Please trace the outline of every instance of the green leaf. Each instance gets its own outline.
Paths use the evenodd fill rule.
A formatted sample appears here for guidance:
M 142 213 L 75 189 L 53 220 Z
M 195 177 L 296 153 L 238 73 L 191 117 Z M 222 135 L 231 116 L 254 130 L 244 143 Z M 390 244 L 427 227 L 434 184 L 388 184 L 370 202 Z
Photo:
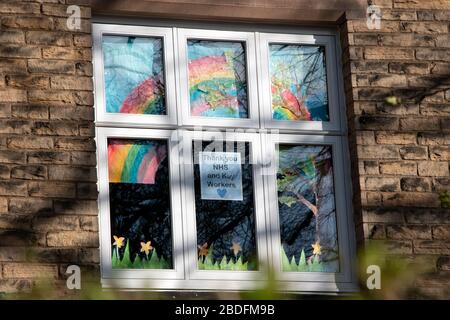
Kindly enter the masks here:
M 288 196 L 282 196 L 278 198 L 278 201 L 282 204 L 284 204 L 290 207 L 294 204 L 298 202 L 298 199 L 294 197 Z

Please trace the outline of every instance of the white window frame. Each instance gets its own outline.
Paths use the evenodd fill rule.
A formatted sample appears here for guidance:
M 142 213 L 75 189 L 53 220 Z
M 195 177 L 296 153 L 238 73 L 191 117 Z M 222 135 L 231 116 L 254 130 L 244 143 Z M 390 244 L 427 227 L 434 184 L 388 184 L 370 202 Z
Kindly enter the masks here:
M 121 25 L 93 24 L 92 29 L 94 43 L 93 46 L 93 56 L 95 91 L 95 100 L 96 122 L 105 125 L 109 124 L 114 125 L 120 124 L 130 127 L 137 127 L 141 126 L 148 127 L 165 127 L 177 124 L 176 95 L 176 91 L 174 67 L 174 62 L 173 37 L 171 28 L 131 26 Z M 102 44 L 102 40 L 103 36 L 124 36 L 147 37 L 161 38 L 163 42 L 163 62 L 165 94 L 165 99 L 166 115 L 139 114 L 119 113 L 110 113 L 106 111 L 106 104 L 104 74 L 104 68 Z
M 184 184 L 182 189 L 184 207 L 183 216 L 185 219 L 186 231 L 185 238 L 188 270 L 190 279 L 201 280 L 256 280 L 264 278 L 266 274 L 264 267 L 268 262 L 266 238 L 262 234 L 266 234 L 266 226 L 264 210 L 264 205 L 263 178 L 261 170 L 260 161 L 261 155 L 259 135 L 254 133 L 229 133 L 225 134 L 217 132 L 184 131 L 183 136 L 183 158 L 182 171 Z M 256 271 L 204 270 L 198 270 L 197 263 L 198 259 L 197 248 L 197 235 L 194 180 L 194 174 L 193 151 L 192 144 L 194 140 L 211 141 L 221 141 L 248 142 L 250 146 L 250 157 L 252 162 L 253 178 L 254 211 L 255 227 L 255 236 L 259 270 Z
M 263 176 L 259 165 L 253 164 L 255 220 L 257 246 L 260 270 L 255 271 L 197 270 L 197 248 L 196 219 L 193 182 L 192 142 L 200 133 L 192 130 L 199 126 L 209 131 L 201 133 L 201 138 L 212 137 L 216 130 L 223 131 L 228 128 L 249 129 L 255 133 L 238 133 L 226 136 L 226 140 L 251 142 L 252 152 L 260 162 L 263 157 L 274 157 L 274 141 L 264 135 L 266 129 L 279 129 L 278 143 L 309 144 L 331 144 L 333 149 L 333 165 L 340 268 L 338 273 L 296 272 L 282 273 L 278 279 L 281 290 L 296 292 L 348 292 L 357 290 L 354 263 L 355 252 L 351 202 L 350 174 L 346 165 L 349 161 L 345 136 L 343 88 L 339 85 L 342 75 L 337 67 L 340 63 L 338 36 L 337 32 L 325 30 L 282 27 L 234 26 L 230 28 L 222 24 L 189 24 L 189 28 L 185 28 L 186 24 L 156 21 L 149 27 L 147 21 L 141 21 L 142 26 L 132 25 L 108 24 L 111 20 L 106 19 L 93 24 L 95 101 L 98 160 L 102 285 L 107 288 L 178 290 L 250 290 L 264 286 L 267 274 L 263 263 L 279 269 L 279 239 L 278 202 L 276 188 L 276 176 Z M 157 139 L 175 137 L 175 132 L 183 140 L 182 151 L 170 153 L 169 162 L 171 190 L 171 205 L 174 270 L 161 270 L 111 269 L 111 241 L 107 152 L 107 138 L 153 138 Z M 107 114 L 104 103 L 103 58 L 101 50 L 103 34 L 111 35 L 150 36 L 163 37 L 166 91 L 166 104 L 168 115 L 153 115 Z M 234 119 L 190 116 L 189 87 L 187 73 L 187 39 L 237 41 L 246 42 L 247 86 L 249 119 Z M 268 51 L 268 43 L 323 44 L 326 48 L 327 80 L 330 122 L 284 121 L 272 120 L 272 103 L 270 94 L 264 93 L 270 86 Z M 188 158 L 190 165 L 179 165 L 180 161 Z M 171 139 L 168 146 L 173 152 Z
M 351 263 L 352 250 L 350 238 L 352 222 L 349 215 L 344 214 L 352 209 L 347 196 L 348 182 L 346 177 L 349 173 L 344 164 L 345 159 L 342 138 L 334 136 L 285 134 L 281 134 L 277 137 L 273 138 L 269 135 L 265 137 L 265 143 L 263 143 L 263 152 L 269 157 L 273 164 L 278 164 L 277 144 L 290 145 L 308 145 L 315 146 L 322 145 L 331 146 L 332 150 L 332 161 L 334 188 L 335 214 L 338 243 L 339 257 L 339 272 L 286 272 L 281 270 L 281 246 L 277 181 L 276 176 L 278 167 L 273 166 L 270 168 L 271 172 L 265 175 L 265 182 L 266 186 L 265 191 L 267 220 L 271 226 L 271 233 L 268 242 L 272 244 L 271 264 L 275 271 L 281 281 L 295 281 L 306 282 L 304 281 L 350 283 L 353 281 Z
M 259 78 L 260 84 L 261 118 L 265 121 L 262 121 L 265 128 L 273 128 L 283 130 L 293 130 L 305 132 L 311 131 L 320 132 L 326 131 L 333 132 L 337 132 L 342 131 L 340 115 L 340 102 L 338 84 L 338 76 L 337 67 L 338 63 L 336 51 L 335 37 L 328 35 L 307 35 L 285 34 L 261 33 L 259 35 L 260 54 L 259 61 L 260 76 Z M 317 45 L 316 46 L 325 46 L 325 60 L 326 66 L 327 88 L 329 121 L 308 121 L 276 120 L 272 118 L 272 102 L 271 89 L 269 49 L 269 44 Z
M 180 90 L 179 101 L 179 109 L 182 126 L 198 126 L 222 128 L 259 128 L 259 122 L 258 98 L 257 89 L 257 79 L 256 75 L 257 71 L 255 44 L 255 34 L 251 32 L 227 31 L 178 28 L 177 31 L 177 38 L 178 64 L 177 73 L 179 81 Z M 191 116 L 188 70 L 187 40 L 198 40 L 224 41 L 241 42 L 245 43 L 246 60 L 246 70 L 247 92 L 249 118 L 233 118 L 211 117 Z
M 184 258 L 176 253 L 178 249 L 183 247 L 183 236 L 180 191 L 180 178 L 178 152 L 177 146 L 173 144 L 177 137 L 177 132 L 168 130 L 151 130 L 120 128 L 116 128 L 96 127 L 97 153 L 99 179 L 98 183 L 99 191 L 100 228 L 101 244 L 100 248 L 102 277 L 110 279 L 184 279 Z M 170 207 L 172 233 L 173 269 L 112 269 L 112 249 L 111 240 L 112 238 L 110 220 L 109 185 L 108 160 L 108 138 L 123 139 L 146 139 L 167 140 L 169 163 Z

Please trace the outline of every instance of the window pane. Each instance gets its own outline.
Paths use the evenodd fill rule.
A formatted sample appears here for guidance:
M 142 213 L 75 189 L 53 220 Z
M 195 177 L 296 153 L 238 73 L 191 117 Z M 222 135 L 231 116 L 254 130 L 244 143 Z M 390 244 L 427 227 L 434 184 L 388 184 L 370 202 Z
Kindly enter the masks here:
M 108 139 L 108 158 L 112 248 L 112 262 L 113 268 L 166 269 L 173 268 L 171 228 L 169 166 L 167 151 L 167 140 L 140 140 Z
M 310 271 L 335 272 L 339 270 L 335 204 L 332 162 L 332 151 L 330 146 L 283 145 L 279 145 L 279 168 L 277 173 L 278 199 L 282 252 L 282 271 L 306 272 Z
M 325 62 L 325 48 L 321 46 L 312 46 L 285 44 L 270 44 L 270 69 L 273 119 L 279 120 L 324 121 L 329 121 L 326 71 Z
M 110 113 L 120 113 L 166 115 L 164 85 L 163 40 L 160 38 L 153 38 L 117 36 L 104 36 L 102 44 L 103 49 L 104 63 L 105 94 L 106 98 L 106 111 Z
M 194 141 L 194 162 L 195 200 L 197 231 L 198 259 L 198 268 L 212 270 L 237 270 L 241 271 L 257 269 L 257 254 L 255 232 L 254 199 L 253 194 L 253 170 L 249 154 L 250 143 L 228 143 L 228 149 L 221 141 L 219 147 L 213 151 L 206 151 L 210 142 L 204 142 Z
M 247 86 L 246 77 L 245 44 L 241 42 L 232 42 L 201 40 L 188 40 L 189 80 L 189 86 L 191 115 L 196 116 L 234 118 L 248 118 Z

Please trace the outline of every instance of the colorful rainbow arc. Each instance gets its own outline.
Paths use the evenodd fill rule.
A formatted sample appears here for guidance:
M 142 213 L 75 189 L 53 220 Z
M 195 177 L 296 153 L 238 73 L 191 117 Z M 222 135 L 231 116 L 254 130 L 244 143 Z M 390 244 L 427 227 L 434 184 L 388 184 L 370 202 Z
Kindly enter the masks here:
M 121 113 L 144 114 L 151 114 L 155 113 L 154 109 L 157 104 L 163 97 L 163 90 L 155 77 L 150 77 L 142 82 L 134 88 L 128 95 L 123 102 L 119 112 Z
M 146 144 L 134 144 L 114 143 L 114 141 L 108 145 L 108 157 L 109 179 L 109 183 L 133 183 L 154 184 L 156 175 L 159 165 L 165 158 L 167 154 L 166 146 L 162 145 Z

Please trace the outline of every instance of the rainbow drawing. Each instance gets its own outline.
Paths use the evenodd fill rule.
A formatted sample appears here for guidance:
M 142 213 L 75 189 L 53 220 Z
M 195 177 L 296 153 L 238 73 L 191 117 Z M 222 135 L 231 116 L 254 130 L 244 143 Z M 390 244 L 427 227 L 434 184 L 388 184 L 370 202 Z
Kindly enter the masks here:
M 167 149 L 165 144 L 152 141 L 144 143 L 140 142 L 123 140 L 108 140 L 108 157 L 109 183 L 133 183 L 154 184 L 157 170 L 160 164 L 167 156 Z
M 233 48 L 228 48 L 229 44 L 210 42 L 212 41 L 193 41 L 189 43 L 189 61 L 188 66 L 191 115 L 195 116 L 218 117 L 229 117 L 234 118 L 247 117 L 246 104 L 246 96 L 245 69 L 241 67 L 245 65 L 242 44 L 236 43 L 242 47 Z
M 324 52 L 322 47 L 314 46 L 291 45 L 285 44 L 270 44 L 270 70 L 273 119 L 278 120 L 309 121 L 328 121 L 328 103 L 326 79 L 326 73 L 324 59 Z
M 166 115 L 165 99 L 163 51 L 163 44 L 161 38 L 141 37 L 134 37 L 118 36 L 103 36 L 102 48 L 103 52 L 106 111 L 112 113 L 147 114 Z
M 122 113 L 145 114 L 157 114 L 157 111 L 155 110 L 160 103 L 164 96 L 164 91 L 163 87 L 160 82 L 155 79 L 155 77 L 150 77 L 142 82 L 131 91 L 131 93 L 127 96 L 123 102 L 119 112 Z

